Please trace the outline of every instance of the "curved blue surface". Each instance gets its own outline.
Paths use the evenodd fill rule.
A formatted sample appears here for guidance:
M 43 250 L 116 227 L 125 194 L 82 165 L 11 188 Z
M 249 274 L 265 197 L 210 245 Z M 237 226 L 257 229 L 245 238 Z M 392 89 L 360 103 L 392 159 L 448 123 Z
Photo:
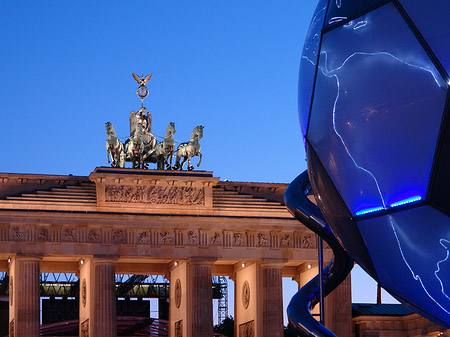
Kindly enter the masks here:
M 338 24 L 349 19 L 355 18 L 366 11 L 384 2 L 383 0 L 363 0 L 365 1 L 357 0 L 332 0 L 329 5 L 329 9 L 327 14 L 326 27 L 327 28 L 333 25 Z
M 299 112 L 302 131 L 305 137 L 308 126 L 311 101 L 314 87 L 315 77 L 320 46 L 321 38 L 321 33 L 323 26 L 327 8 L 328 0 L 320 0 L 317 7 L 305 40 L 302 55 L 300 62 L 300 78 L 305 79 L 299 82 Z
M 450 2 L 447 0 L 434 0 L 430 1 L 418 0 L 400 0 L 400 2 L 413 22 L 416 26 L 428 45 L 430 46 L 432 51 L 437 57 L 442 66 L 445 68 L 447 75 L 450 74 L 450 54 L 448 50 L 450 43 L 450 22 L 449 18 L 450 8 Z
M 299 83 L 299 106 L 302 129 L 307 147 L 314 156 L 310 156 L 308 165 L 317 202 L 326 220 L 350 255 L 389 292 L 410 307 L 443 325 L 450 327 L 450 204 L 445 199 L 450 188 L 450 179 L 446 173 L 450 167 L 450 128 L 449 88 L 450 54 L 450 21 L 446 18 L 450 10 L 450 1 L 399 0 L 385 1 L 330 0 L 320 2 L 305 45 Z
M 388 4 L 361 17 L 356 21 L 344 25 L 324 34 L 317 77 L 316 89 L 307 138 L 311 143 L 353 215 L 366 209 L 377 208 L 387 208 L 390 204 L 415 196 L 425 197 L 427 189 L 446 98 L 446 84 L 435 67 L 394 6 Z
M 450 217 L 429 206 L 423 206 L 396 213 L 358 221 L 358 225 L 365 239 L 369 252 L 373 259 L 378 276 L 385 289 L 395 294 L 399 297 L 408 299 L 411 304 L 419 308 L 432 308 L 433 316 L 443 323 L 448 322 L 450 317 L 450 263 L 449 259 L 450 237 Z M 379 249 L 382 242 L 383 249 Z

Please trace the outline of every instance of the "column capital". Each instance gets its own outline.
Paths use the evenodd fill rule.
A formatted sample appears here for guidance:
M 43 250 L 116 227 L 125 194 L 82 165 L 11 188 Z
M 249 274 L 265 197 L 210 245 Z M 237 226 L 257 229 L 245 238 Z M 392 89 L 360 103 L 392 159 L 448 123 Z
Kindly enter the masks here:
M 202 265 L 212 265 L 216 260 L 217 262 L 217 258 L 211 257 L 192 257 L 187 260 L 191 263 L 189 264 Z
M 269 267 L 276 268 L 283 268 L 287 261 L 286 259 L 264 259 L 260 262 L 260 266 L 263 268 L 271 268 Z
M 93 264 L 103 263 L 108 264 L 114 264 L 114 266 L 117 262 L 119 257 L 117 256 L 96 255 L 95 255 L 93 257 L 85 258 L 91 260 Z
M 28 254 L 18 253 L 20 254 L 13 255 L 11 256 L 11 260 L 20 261 L 35 261 L 40 262 L 43 258 L 43 256 L 42 255 L 32 254 Z

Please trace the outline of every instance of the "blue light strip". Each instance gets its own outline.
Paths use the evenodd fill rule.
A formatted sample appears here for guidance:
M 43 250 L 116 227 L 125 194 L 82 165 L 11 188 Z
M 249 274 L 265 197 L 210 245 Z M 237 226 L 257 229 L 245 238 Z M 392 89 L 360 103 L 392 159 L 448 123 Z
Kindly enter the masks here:
M 390 204 L 389 208 L 393 208 L 412 203 L 422 200 L 422 196 L 415 196 L 405 199 L 401 200 L 397 202 Z M 361 210 L 357 212 L 356 211 L 356 216 L 358 216 L 372 213 L 381 211 L 387 209 L 387 208 L 381 206 L 379 207 L 372 208 L 366 209 Z
M 383 210 L 384 210 L 384 207 L 375 207 L 377 208 L 364 209 L 360 211 L 356 212 L 356 216 L 363 215 L 376 212 Z
M 408 204 L 419 201 L 423 198 L 420 196 L 416 196 L 414 197 L 413 197 L 396 202 L 391 204 L 390 206 L 391 208 L 401 206 L 407 204 Z

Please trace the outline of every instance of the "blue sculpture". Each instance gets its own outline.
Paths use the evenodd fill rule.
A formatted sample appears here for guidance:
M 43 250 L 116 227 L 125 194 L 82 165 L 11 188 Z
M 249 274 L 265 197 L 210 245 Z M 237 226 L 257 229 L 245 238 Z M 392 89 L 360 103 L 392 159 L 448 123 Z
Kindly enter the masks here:
M 449 122 L 450 46 L 450 1 L 446 0 L 382 0 L 319 0 L 304 46 L 300 69 L 299 98 L 300 121 L 307 151 L 309 177 L 318 205 L 329 225 L 347 252 L 376 280 L 396 298 L 416 311 L 445 326 L 450 327 L 450 196 L 450 126 Z

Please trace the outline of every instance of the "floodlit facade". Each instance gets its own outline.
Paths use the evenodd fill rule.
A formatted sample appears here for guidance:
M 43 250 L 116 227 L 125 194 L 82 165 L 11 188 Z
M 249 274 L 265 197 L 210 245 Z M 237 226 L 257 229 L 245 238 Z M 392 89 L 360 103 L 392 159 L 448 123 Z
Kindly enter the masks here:
M 9 336 L 39 336 L 39 323 L 40 273 L 75 273 L 79 278 L 79 336 L 116 336 L 116 274 L 163 275 L 170 281 L 169 307 L 169 335 L 173 337 L 188 336 L 212 336 L 213 318 L 211 277 L 215 275 L 229 276 L 235 283 L 234 313 L 236 336 L 283 336 L 282 277 L 292 277 L 302 286 L 317 273 L 317 257 L 316 236 L 291 216 L 282 203 L 286 184 L 223 182 L 206 171 L 169 171 L 97 168 L 88 177 L 0 173 L 0 271 L 9 272 Z M 333 301 L 331 296 L 327 310 L 337 315 L 336 319 L 347 322 L 346 329 L 351 329 L 350 287 L 346 287 Z M 325 249 L 325 259 L 331 259 L 331 249 Z

